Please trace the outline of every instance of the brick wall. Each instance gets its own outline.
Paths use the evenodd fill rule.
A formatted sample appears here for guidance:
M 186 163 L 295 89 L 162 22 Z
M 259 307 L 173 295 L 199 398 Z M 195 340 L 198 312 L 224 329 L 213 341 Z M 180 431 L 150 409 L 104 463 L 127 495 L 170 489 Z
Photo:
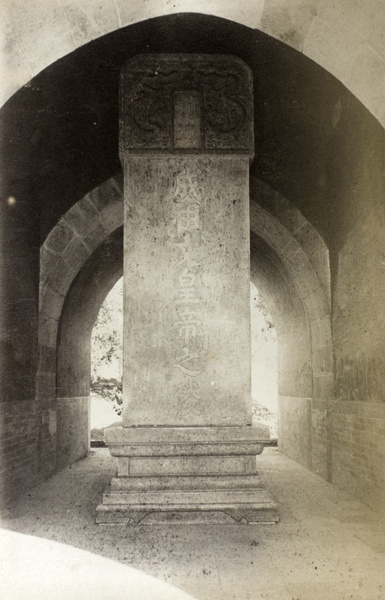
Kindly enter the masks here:
M 385 403 L 347 402 L 333 402 L 332 413 L 333 467 L 333 483 L 350 492 L 376 510 L 381 509 L 385 512 Z
M 2 413 L 2 422 L 0 444 L 1 467 L 0 476 L 0 496 L 2 504 L 5 505 L 16 496 L 29 488 L 36 483 L 38 472 L 38 433 L 37 422 L 38 418 L 35 401 L 23 401 L 21 402 L 5 402 L 1 403 Z
M 309 469 L 311 468 L 311 448 L 312 444 L 310 423 L 311 423 L 311 398 L 302 398 L 279 396 L 278 400 L 279 414 L 279 428 L 278 439 L 280 451 Z
M 354 191 L 349 197 L 351 226 L 339 245 L 337 268 L 334 279 L 333 326 L 335 361 L 335 401 L 332 405 L 333 482 L 375 508 L 385 507 L 385 371 L 384 367 L 385 347 L 385 259 L 384 242 L 385 220 L 385 183 L 383 175 L 385 171 L 385 136 L 374 133 L 359 156 L 365 168 L 355 170 Z

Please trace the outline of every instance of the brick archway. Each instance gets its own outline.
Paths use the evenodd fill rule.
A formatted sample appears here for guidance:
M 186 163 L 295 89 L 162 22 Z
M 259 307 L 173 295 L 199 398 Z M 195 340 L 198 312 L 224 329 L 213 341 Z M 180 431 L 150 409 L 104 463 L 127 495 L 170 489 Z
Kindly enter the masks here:
M 93 40 L 134 24 L 166 15 L 199 14 L 232 21 L 263 32 L 285 43 L 313 60 L 337 78 L 358 98 L 381 123 L 385 125 L 384 94 L 384 71 L 385 51 L 382 38 L 385 8 L 380 11 L 380 3 L 363 2 L 350 8 L 348 3 L 331 2 L 327 0 L 305 0 L 299 3 L 288 0 L 283 0 L 279 3 L 258 1 L 235 4 L 217 0 L 209 4 L 203 0 L 188 2 L 184 0 L 174 0 L 171 7 L 161 6 L 158 0 L 150 0 L 138 5 L 116 0 L 101 6 L 97 0 L 89 0 L 86 7 L 81 0 L 67 0 L 53 9 L 49 1 L 27 4 L 14 4 L 5 10 L 7 46 L 9 50 L 3 65 L 5 72 L 0 105 L 47 66 Z
M 329 253 L 321 237 L 296 208 L 292 207 L 288 201 L 261 182 L 253 180 L 251 185 L 252 197 L 250 217 L 252 237 L 251 274 L 252 280 L 266 298 L 278 332 L 280 445 L 282 451 L 327 479 L 331 477 L 330 405 L 333 396 L 334 375 L 333 370 L 333 350 L 331 325 Z M 256 202 L 260 199 L 269 199 L 270 205 L 274 207 L 274 217 Z
M 103 294 L 104 289 L 109 290 L 107 282 L 106 288 L 95 286 L 93 275 L 98 273 L 94 263 L 99 263 L 109 251 L 108 238 L 121 227 L 123 222 L 122 177 L 118 175 L 107 181 L 81 199 L 63 216 L 47 237 L 40 252 L 39 338 L 39 362 L 37 400 L 41 413 L 41 434 L 40 451 L 42 472 L 46 474 L 55 471 L 56 465 L 63 466 L 82 456 L 88 449 L 88 411 L 89 377 L 84 389 L 83 379 L 87 379 L 87 367 L 81 378 L 77 391 L 68 391 L 68 386 L 58 392 L 57 385 L 61 385 L 57 373 L 59 323 L 62 316 L 68 313 L 68 303 L 74 302 L 79 292 L 76 280 L 83 274 L 92 273 L 87 286 L 90 296 L 84 299 L 84 308 L 89 312 L 87 324 L 83 319 L 81 312 L 73 311 L 73 321 L 77 320 L 85 339 L 92 333 L 92 314 L 96 316 L 104 299 Z M 71 413 L 73 421 L 81 414 L 82 430 L 79 440 L 75 430 L 70 434 L 70 421 L 63 425 Z M 83 345 L 79 330 L 75 333 L 78 341 L 77 350 L 81 355 L 87 344 Z M 78 361 L 79 355 L 74 347 L 75 364 L 84 365 L 88 362 Z M 82 301 L 78 300 L 78 309 L 82 308 Z M 60 394 L 63 400 L 58 402 Z M 111 279 L 114 283 L 114 272 Z M 70 318 L 69 327 L 73 324 Z
M 41 278 L 39 332 L 40 363 L 38 400 L 42 408 L 43 452 L 52 456 L 47 465 L 47 471 L 56 469 L 55 454 L 58 442 L 57 466 L 65 466 L 87 452 L 89 379 L 89 344 L 94 321 L 105 297 L 122 273 L 122 241 L 119 237 L 123 221 L 122 175 L 117 175 L 88 194 L 67 212 L 49 234 L 41 249 Z M 328 477 L 328 403 L 331 397 L 333 380 L 330 317 L 330 289 L 328 252 L 322 239 L 296 208 L 280 195 L 258 180 L 252 179 L 250 216 L 252 237 L 251 278 L 266 297 L 277 326 L 279 339 L 280 437 L 282 450 L 324 476 Z M 265 198 L 275 208 L 273 215 L 261 207 Z M 298 432 L 292 429 L 292 419 L 296 419 Z M 310 426 L 311 421 L 317 422 L 317 427 Z M 79 425 L 77 430 L 71 421 Z

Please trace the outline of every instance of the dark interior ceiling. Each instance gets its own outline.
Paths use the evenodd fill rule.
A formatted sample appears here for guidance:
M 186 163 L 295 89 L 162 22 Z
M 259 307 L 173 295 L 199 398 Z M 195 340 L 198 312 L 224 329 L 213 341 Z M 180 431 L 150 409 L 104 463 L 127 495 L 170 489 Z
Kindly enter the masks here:
M 193 14 L 182 14 L 149 20 L 111 33 L 84 46 L 51 65 L 16 93 L 1 110 L 1 140 L 3 172 L 2 193 L 4 197 L 15 196 L 21 205 L 29 206 L 27 213 L 31 219 L 31 206 L 42 241 L 64 212 L 86 193 L 121 169 L 118 154 L 118 94 L 120 69 L 125 62 L 138 53 L 155 52 L 223 53 L 237 55 L 249 65 L 254 75 L 255 121 L 255 158 L 252 165 L 253 174 L 290 199 L 319 231 L 326 241 L 333 241 L 332 231 L 336 220 L 336 198 L 341 202 L 341 186 L 353 175 L 362 138 L 379 136 L 383 130 L 363 106 L 330 74 L 295 50 L 261 32 L 219 18 Z

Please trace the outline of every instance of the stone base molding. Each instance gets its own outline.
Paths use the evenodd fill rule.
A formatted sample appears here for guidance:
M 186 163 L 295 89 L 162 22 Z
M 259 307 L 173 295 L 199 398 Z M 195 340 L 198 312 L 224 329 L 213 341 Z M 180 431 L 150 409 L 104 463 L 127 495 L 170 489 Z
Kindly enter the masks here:
M 118 472 L 103 495 L 103 503 L 97 507 L 97 523 L 145 524 L 166 523 L 245 523 L 274 522 L 278 520 L 277 507 L 269 492 L 262 484 L 256 470 L 256 456 L 263 451 L 263 441 L 258 439 L 257 431 L 252 427 L 114 427 L 106 429 L 105 438 L 112 455 L 117 458 Z

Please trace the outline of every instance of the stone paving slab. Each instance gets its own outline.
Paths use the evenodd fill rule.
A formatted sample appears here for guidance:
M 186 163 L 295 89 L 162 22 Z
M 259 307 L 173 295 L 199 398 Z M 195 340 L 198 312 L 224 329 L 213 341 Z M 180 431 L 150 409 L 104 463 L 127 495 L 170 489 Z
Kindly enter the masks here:
M 200 600 L 385 600 L 385 525 L 378 515 L 346 494 L 282 455 L 274 448 L 267 448 L 258 459 L 258 470 L 263 483 L 270 489 L 279 507 L 280 523 L 272 525 L 150 525 L 123 527 L 116 525 L 99 525 L 95 523 L 96 507 L 114 470 L 113 460 L 106 449 L 95 450 L 86 458 L 59 473 L 21 497 L 1 520 L 3 528 L 61 542 L 128 565 L 173 585 Z M 41 569 L 40 556 L 36 553 L 37 569 Z

